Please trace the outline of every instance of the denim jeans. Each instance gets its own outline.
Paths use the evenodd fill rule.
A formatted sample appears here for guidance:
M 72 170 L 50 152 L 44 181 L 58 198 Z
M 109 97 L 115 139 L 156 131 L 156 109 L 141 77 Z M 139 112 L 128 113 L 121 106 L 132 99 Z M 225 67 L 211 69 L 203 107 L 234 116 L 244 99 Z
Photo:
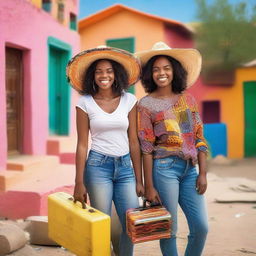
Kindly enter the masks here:
M 158 159 L 154 159 L 153 168 L 153 177 L 154 185 L 159 194 L 163 204 L 171 214 L 172 218 L 172 225 L 171 238 L 167 239 L 160 239 L 160 245 L 163 256 L 176 256 L 178 255 L 176 243 L 177 223 L 177 208 L 179 204 L 185 215 L 188 223 L 190 233 L 188 237 L 188 244 L 185 252 L 185 256 L 200 256 L 202 254 L 208 231 L 208 220 L 206 206 L 204 196 L 197 193 L 196 188 L 196 181 L 198 174 L 196 168 L 191 163 L 191 161 L 182 159 L 177 156 L 170 156 L 170 157 Z
M 135 208 L 139 206 L 138 198 L 136 192 L 136 184 L 134 172 L 131 163 L 130 154 L 119 157 L 114 157 L 101 154 L 91 150 L 86 163 L 86 168 L 84 177 L 85 179 L 85 185 L 89 195 L 91 206 L 111 216 L 111 210 L 112 200 L 114 202 L 119 219 L 122 226 L 122 232 L 119 244 L 119 256 L 133 256 L 133 245 L 126 232 L 126 210 L 130 208 Z

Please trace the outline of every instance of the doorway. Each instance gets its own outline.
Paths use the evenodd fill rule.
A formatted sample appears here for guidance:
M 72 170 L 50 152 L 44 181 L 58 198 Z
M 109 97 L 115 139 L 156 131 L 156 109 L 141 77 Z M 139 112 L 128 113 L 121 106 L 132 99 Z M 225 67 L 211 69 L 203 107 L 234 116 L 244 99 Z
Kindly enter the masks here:
M 71 54 L 71 49 L 63 43 L 59 43 L 58 39 L 48 39 L 49 47 L 49 131 L 50 135 L 69 135 L 69 125 L 70 103 L 70 87 L 67 82 L 65 73 L 67 64 Z
M 256 81 L 252 81 L 248 82 L 244 82 L 244 116 L 245 120 L 244 121 L 245 132 L 244 137 L 244 153 L 245 157 L 255 157 L 256 155 Z
M 22 143 L 23 127 L 23 78 L 23 55 L 22 51 L 11 47 L 6 47 L 5 52 L 6 50 L 6 100 L 7 122 L 7 135 L 8 155 L 21 154 L 23 147 Z

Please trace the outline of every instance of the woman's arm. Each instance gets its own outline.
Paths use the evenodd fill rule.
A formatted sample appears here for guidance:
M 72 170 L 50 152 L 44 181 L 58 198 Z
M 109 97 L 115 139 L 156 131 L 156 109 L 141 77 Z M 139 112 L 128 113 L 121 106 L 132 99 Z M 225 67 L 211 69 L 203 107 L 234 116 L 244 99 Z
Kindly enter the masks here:
M 153 176 L 152 172 L 153 168 L 153 158 L 152 154 L 143 154 L 143 168 L 144 172 L 145 190 L 145 196 L 148 201 L 156 203 L 161 203 L 161 201 L 160 197 L 158 193 L 154 187 L 153 182 Z
M 198 152 L 198 157 L 199 173 L 196 184 L 196 188 L 198 193 L 200 194 L 204 194 L 207 188 L 207 167 L 206 160 L 207 156 L 205 152 L 201 151 Z
M 142 165 L 140 148 L 138 139 L 137 134 L 137 106 L 135 105 L 129 113 L 128 117 L 129 121 L 128 135 L 129 141 L 129 145 L 132 163 L 133 163 L 133 167 L 135 172 L 136 180 L 136 191 L 138 196 L 143 196 L 144 194 L 144 190 L 142 176 Z
M 199 174 L 196 183 L 196 189 L 199 194 L 204 194 L 207 188 L 207 164 L 206 160 L 207 160 L 208 147 L 205 139 L 203 133 L 203 123 L 200 116 L 197 103 L 195 99 L 193 98 L 194 103 L 193 116 L 194 133 L 195 139 L 195 146 L 197 150 L 198 154 L 197 153 L 199 169 Z
M 84 111 L 77 107 L 76 110 L 77 135 L 76 161 L 76 175 L 75 179 L 74 198 L 74 202 L 79 201 L 82 203 L 83 208 L 85 208 L 85 203 L 87 200 L 87 192 L 83 182 L 83 177 L 86 159 L 87 155 L 88 147 L 89 122 L 89 120 L 88 116 Z
M 154 150 L 155 136 L 154 134 L 150 111 L 149 111 L 144 107 L 142 105 L 138 105 L 138 135 L 140 142 L 141 149 L 143 153 L 143 168 L 145 187 L 145 196 L 147 200 L 151 202 L 160 203 L 161 201 L 159 196 L 153 184 L 153 178 L 152 174 L 153 168 L 153 155 L 152 155 Z

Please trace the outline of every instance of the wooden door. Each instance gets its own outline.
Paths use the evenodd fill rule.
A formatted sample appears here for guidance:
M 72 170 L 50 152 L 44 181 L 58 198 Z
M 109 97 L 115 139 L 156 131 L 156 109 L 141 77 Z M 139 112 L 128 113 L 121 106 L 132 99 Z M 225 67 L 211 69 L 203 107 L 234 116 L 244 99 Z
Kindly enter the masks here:
M 6 92 L 7 126 L 8 153 L 9 154 L 17 154 L 22 153 L 22 113 L 23 85 L 22 80 L 23 82 L 22 69 L 22 51 L 15 49 L 6 47 Z
M 245 82 L 244 85 L 244 112 L 245 120 L 244 122 L 245 126 L 244 143 L 245 151 L 244 153 L 245 157 L 256 157 L 256 81 L 251 81 L 253 82 Z

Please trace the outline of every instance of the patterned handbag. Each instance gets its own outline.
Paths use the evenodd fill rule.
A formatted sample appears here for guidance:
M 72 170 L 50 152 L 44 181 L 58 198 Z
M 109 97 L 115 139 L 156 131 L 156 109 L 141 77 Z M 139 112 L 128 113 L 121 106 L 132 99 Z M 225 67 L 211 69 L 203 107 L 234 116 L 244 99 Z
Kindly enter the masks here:
M 171 214 L 167 211 L 165 207 L 161 205 L 153 206 L 146 206 L 146 202 L 144 199 L 143 207 L 128 209 L 126 213 L 126 218 L 127 234 L 131 239 L 133 243 L 138 243 L 165 238 L 170 238 L 171 234 Z

